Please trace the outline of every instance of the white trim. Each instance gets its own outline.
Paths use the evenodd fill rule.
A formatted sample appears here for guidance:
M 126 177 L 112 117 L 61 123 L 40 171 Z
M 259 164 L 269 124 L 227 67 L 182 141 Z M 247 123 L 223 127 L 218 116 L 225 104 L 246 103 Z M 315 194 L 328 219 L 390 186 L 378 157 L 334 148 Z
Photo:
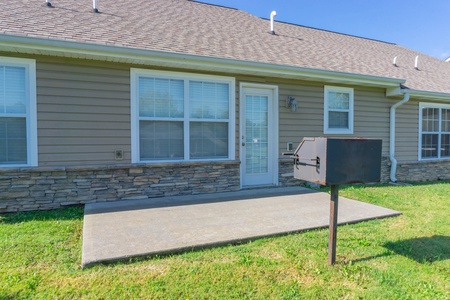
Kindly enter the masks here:
M 235 160 L 235 128 L 236 124 L 235 111 L 235 78 L 231 77 L 188 73 L 130 68 L 130 96 L 131 101 L 130 106 L 131 128 L 131 151 L 132 163 L 147 163 L 151 164 L 156 163 L 188 161 L 194 162 L 201 161 L 212 161 Z M 185 95 L 184 100 L 184 116 L 180 118 L 166 118 L 170 121 L 180 121 L 184 123 L 184 159 L 180 160 L 166 160 L 140 161 L 139 132 L 139 121 L 140 119 L 138 109 L 138 78 L 141 76 L 183 80 L 185 86 L 184 91 Z M 189 80 L 196 80 L 209 81 L 219 83 L 225 83 L 229 85 L 229 117 L 226 121 L 228 124 L 228 158 L 194 159 L 189 158 L 190 141 L 189 134 L 189 123 L 195 119 L 189 119 L 189 91 L 187 87 Z M 206 119 L 201 122 L 226 122 L 221 119 L 214 120 Z M 155 118 L 159 120 L 165 120 L 165 118 Z
M 450 102 L 450 94 L 446 93 L 437 92 L 425 91 L 414 90 L 410 90 L 411 97 L 422 100 L 423 101 L 441 101 Z
M 239 96 L 240 106 L 242 105 L 244 98 L 244 89 L 256 89 L 270 91 L 273 99 L 272 107 L 269 106 L 269 112 L 272 119 L 272 132 L 270 132 L 270 136 L 271 142 L 268 144 L 272 147 L 269 151 L 273 152 L 271 164 L 273 174 L 272 175 L 272 182 L 269 184 L 277 186 L 279 178 L 279 163 L 278 165 L 279 150 L 279 89 L 277 85 L 255 84 L 257 83 L 240 82 L 239 87 Z M 241 144 L 242 142 L 241 137 L 245 135 L 245 118 L 244 111 L 241 107 L 240 112 L 240 123 L 238 144 L 239 148 L 241 165 L 240 170 L 240 186 L 243 187 L 243 180 L 245 164 L 243 163 L 245 159 Z
M 332 86 L 324 86 L 324 134 L 353 134 L 354 122 L 354 90 L 355 89 L 351 88 Z M 349 93 L 349 109 L 344 111 L 347 112 L 347 110 L 349 115 L 348 118 L 348 129 L 342 128 L 329 128 L 329 115 L 328 100 L 329 102 L 328 96 L 329 92 L 334 92 Z
M 332 83 L 358 85 L 382 87 L 397 87 L 407 80 L 369 75 L 363 75 L 351 73 L 284 65 L 262 62 L 203 56 L 190 54 L 132 48 L 128 47 L 94 44 L 79 42 L 68 41 L 9 35 L 2 35 L 0 42 L 0 50 L 32 54 L 48 55 L 64 57 L 101 60 L 106 61 L 169 67 L 192 69 L 196 70 L 224 72 L 234 74 L 243 74 L 298 79 L 312 81 L 323 81 Z
M 139 137 L 138 133 L 139 123 L 137 107 L 138 83 L 138 69 L 130 69 L 130 106 L 131 140 L 131 163 L 139 163 Z
M 428 102 L 433 101 L 437 101 L 450 102 L 450 93 L 435 92 L 429 91 L 414 90 L 406 88 L 396 87 L 392 87 L 394 88 L 387 88 L 386 91 L 386 96 L 389 97 L 393 97 L 402 96 L 406 93 L 409 93 L 411 97 L 417 100 L 425 101 Z
M 440 151 L 438 148 L 437 153 L 438 157 L 428 158 L 422 158 L 422 133 L 423 135 L 422 128 L 423 108 L 433 108 L 446 109 L 450 109 L 450 104 L 428 103 L 424 102 L 420 102 L 419 105 L 419 132 L 418 142 L 419 140 L 418 149 L 418 155 L 419 161 L 437 161 L 446 160 L 450 159 L 450 157 L 441 157 Z M 438 142 L 438 146 L 441 145 L 442 123 L 442 114 L 441 116 L 442 111 L 440 109 L 439 111 L 439 122 Z
M 27 164 L 0 164 L 0 168 L 32 166 L 37 166 L 38 164 L 37 128 L 37 112 L 36 81 L 36 61 L 33 59 L 28 59 L 4 57 L 0 57 L 0 66 L 13 66 L 24 67 L 26 71 L 27 97 L 26 125 L 27 131 Z

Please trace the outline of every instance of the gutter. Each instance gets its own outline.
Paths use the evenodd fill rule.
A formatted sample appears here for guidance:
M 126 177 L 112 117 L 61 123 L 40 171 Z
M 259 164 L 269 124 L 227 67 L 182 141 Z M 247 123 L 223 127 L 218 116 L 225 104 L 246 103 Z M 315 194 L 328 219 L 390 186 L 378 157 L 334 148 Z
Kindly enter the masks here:
M 414 99 L 420 99 L 427 102 L 434 101 L 450 102 L 450 95 L 449 93 L 437 92 L 426 91 L 414 90 L 409 90 L 410 95 L 414 97 Z
M 390 111 L 390 152 L 389 150 L 391 165 L 390 175 L 390 179 L 393 183 L 397 182 L 396 174 L 397 166 L 397 161 L 395 157 L 395 144 L 396 138 L 395 140 L 396 122 L 396 109 L 400 106 L 404 104 L 409 101 L 410 97 L 410 92 L 408 92 L 410 91 L 404 92 L 404 98 L 400 101 L 391 106 Z
M 0 51 L 41 55 L 50 55 L 54 56 L 107 61 L 112 62 L 138 64 L 166 67 L 183 68 L 196 70 L 221 72 L 235 74 L 243 74 L 272 77 L 299 79 L 313 81 L 320 81 L 359 85 L 373 86 L 387 88 L 394 88 L 406 82 L 404 79 L 366 75 L 352 73 L 277 64 L 265 62 L 250 61 L 228 58 L 224 58 L 156 50 L 144 49 L 119 46 L 51 39 L 0 34 Z

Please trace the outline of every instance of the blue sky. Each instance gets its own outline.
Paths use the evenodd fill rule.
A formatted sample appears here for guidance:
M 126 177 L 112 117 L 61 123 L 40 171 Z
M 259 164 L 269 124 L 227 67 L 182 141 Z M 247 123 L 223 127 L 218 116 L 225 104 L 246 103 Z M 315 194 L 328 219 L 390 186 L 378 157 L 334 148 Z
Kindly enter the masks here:
M 200 0 L 198 1 L 231 7 L 246 11 L 257 16 L 268 18 L 272 9 L 277 11 L 276 20 L 312 27 L 389 42 L 394 43 L 443 59 L 450 57 L 450 0 L 444 0 Z

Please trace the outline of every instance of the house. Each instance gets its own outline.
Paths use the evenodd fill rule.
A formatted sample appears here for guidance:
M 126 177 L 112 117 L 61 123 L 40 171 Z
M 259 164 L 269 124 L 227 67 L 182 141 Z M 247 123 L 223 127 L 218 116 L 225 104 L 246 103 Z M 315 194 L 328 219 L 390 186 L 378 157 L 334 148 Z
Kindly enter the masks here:
M 292 177 L 292 161 L 281 154 L 298 144 L 304 136 L 362 137 L 383 139 L 382 181 L 417 181 L 450 179 L 450 64 L 395 44 L 275 21 L 263 19 L 235 9 L 186 0 L 101 0 L 95 10 L 86 1 L 70 0 L 45 1 L 14 1 L 0 7 L 0 211 L 47 209 L 82 203 L 229 191 L 258 186 L 283 186 L 300 184 Z

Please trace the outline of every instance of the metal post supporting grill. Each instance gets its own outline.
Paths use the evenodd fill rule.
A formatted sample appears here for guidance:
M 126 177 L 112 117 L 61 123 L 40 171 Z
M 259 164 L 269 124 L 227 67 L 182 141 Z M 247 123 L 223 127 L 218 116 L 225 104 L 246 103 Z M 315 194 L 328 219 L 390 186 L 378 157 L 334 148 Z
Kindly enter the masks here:
M 296 179 L 331 186 L 330 207 L 329 242 L 329 254 L 328 258 L 329 264 L 335 264 L 336 254 L 337 222 L 339 184 L 363 183 L 380 182 L 382 141 L 378 139 L 346 138 L 333 138 L 319 137 L 317 138 L 304 138 L 299 145 L 293 154 L 294 164 L 294 176 Z

